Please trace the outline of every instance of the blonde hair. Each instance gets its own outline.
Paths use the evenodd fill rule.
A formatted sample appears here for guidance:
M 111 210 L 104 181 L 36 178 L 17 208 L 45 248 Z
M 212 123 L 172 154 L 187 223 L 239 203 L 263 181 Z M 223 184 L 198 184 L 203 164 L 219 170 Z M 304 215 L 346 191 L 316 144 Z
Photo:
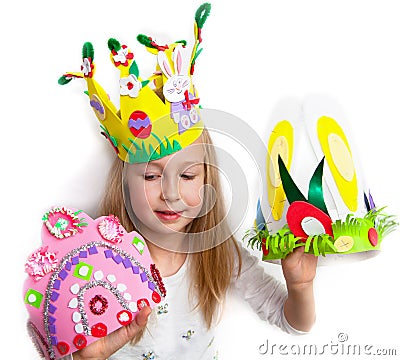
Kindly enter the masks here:
M 200 137 L 205 145 L 205 183 L 215 190 L 216 195 L 213 201 L 213 206 L 203 216 L 193 219 L 187 230 L 190 242 L 190 234 L 195 235 L 197 249 L 206 249 L 191 253 L 189 259 L 189 274 L 191 278 L 191 284 L 190 295 L 198 299 L 194 307 L 200 310 L 209 329 L 218 318 L 219 310 L 224 301 L 227 290 L 234 276 L 239 276 L 241 269 L 241 258 L 238 244 L 230 232 L 225 218 L 226 214 L 223 198 L 221 196 L 221 185 L 217 168 L 211 165 L 216 164 L 216 157 L 209 132 L 205 129 Z M 129 232 L 135 230 L 124 204 L 123 163 L 117 157 L 110 171 L 105 193 L 99 209 L 100 215 L 114 214 L 118 217 L 125 228 Z M 138 342 L 142 333 L 133 341 Z M 234 275 L 235 265 L 238 271 Z M 197 243 L 201 238 L 201 244 Z M 204 199 L 205 203 L 210 202 Z

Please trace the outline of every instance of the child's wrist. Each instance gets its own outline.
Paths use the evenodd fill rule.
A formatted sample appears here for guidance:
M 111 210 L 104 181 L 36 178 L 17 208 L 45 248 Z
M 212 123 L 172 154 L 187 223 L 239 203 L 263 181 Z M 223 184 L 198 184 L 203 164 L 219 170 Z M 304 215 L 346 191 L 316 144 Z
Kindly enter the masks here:
M 309 282 L 302 283 L 298 283 L 290 284 L 292 283 L 287 283 L 287 288 L 289 293 L 302 293 L 305 291 L 309 291 L 313 289 L 313 281 L 309 281 Z

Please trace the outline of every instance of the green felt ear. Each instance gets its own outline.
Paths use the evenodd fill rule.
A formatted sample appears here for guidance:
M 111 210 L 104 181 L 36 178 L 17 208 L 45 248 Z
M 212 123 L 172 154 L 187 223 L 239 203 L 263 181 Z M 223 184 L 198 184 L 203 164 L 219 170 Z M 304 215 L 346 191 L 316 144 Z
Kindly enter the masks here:
M 290 204 L 291 203 L 295 201 L 302 201 L 307 202 L 307 200 L 298 188 L 289 173 L 280 155 L 278 155 L 278 161 L 279 171 L 283 187 L 287 198 Z
M 85 42 L 82 48 L 82 58 L 90 58 L 93 62 L 94 58 L 94 49 L 92 43 L 89 42 Z
M 322 184 L 323 169 L 324 163 L 324 156 L 316 168 L 316 169 L 310 181 L 309 185 L 308 198 L 308 202 L 321 210 L 327 214 L 329 213 L 327 209 L 324 200 Z

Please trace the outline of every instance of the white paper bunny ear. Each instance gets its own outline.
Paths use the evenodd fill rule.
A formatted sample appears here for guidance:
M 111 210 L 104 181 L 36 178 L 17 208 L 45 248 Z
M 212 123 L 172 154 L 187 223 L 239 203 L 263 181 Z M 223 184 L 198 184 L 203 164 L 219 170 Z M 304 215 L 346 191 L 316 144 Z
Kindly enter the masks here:
M 183 45 L 179 44 L 175 47 L 173 54 L 173 59 L 175 71 L 176 76 L 177 75 L 188 75 L 189 71 L 190 55 L 182 46 Z
M 368 194 L 369 190 L 366 185 L 362 170 L 361 162 L 357 154 L 356 139 L 342 108 L 334 99 L 328 96 L 319 94 L 313 94 L 305 98 L 303 105 L 304 116 L 307 120 L 305 123 L 309 137 L 314 152 L 318 158 L 325 157 L 327 168 L 325 172 L 324 178 L 327 188 L 335 200 L 330 209 L 335 219 L 345 217 L 347 213 L 352 213 L 359 217 L 364 216 L 367 211 L 364 202 L 364 193 Z
M 157 55 L 157 60 L 160 67 L 163 73 L 167 78 L 171 78 L 173 76 L 173 72 L 170 65 L 169 61 L 164 51 L 159 51 Z

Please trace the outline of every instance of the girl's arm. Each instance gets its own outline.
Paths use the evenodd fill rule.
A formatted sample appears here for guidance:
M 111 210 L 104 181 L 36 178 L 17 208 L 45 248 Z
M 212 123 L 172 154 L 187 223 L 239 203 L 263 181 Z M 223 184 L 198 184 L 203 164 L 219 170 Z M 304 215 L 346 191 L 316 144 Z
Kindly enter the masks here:
M 239 243 L 242 260 L 242 267 L 240 276 L 232 278 L 232 285 L 263 321 L 265 320 L 277 326 L 286 332 L 293 334 L 302 334 L 309 329 L 314 321 L 314 301 L 312 292 L 312 288 L 305 286 L 301 288 L 300 283 L 304 282 L 309 275 L 313 280 L 315 273 L 315 269 L 306 276 L 300 276 L 298 285 L 295 282 L 298 275 L 298 261 L 297 257 L 302 254 L 296 253 L 281 262 L 286 281 L 286 286 L 275 278 L 265 272 L 258 258 L 252 255 Z M 305 268 L 311 269 L 315 266 L 313 263 L 316 258 L 311 261 L 311 266 Z M 293 312 L 301 312 L 301 314 L 293 314 Z M 299 273 L 305 275 L 301 270 Z M 307 323 L 311 323 L 310 327 Z
M 312 254 L 304 254 L 304 246 L 297 249 L 285 259 L 281 261 L 283 273 L 285 277 L 288 293 L 288 297 L 284 306 L 284 315 L 290 325 L 294 328 L 301 331 L 309 331 L 315 322 L 315 305 L 313 289 L 313 281 L 316 275 L 317 257 Z

